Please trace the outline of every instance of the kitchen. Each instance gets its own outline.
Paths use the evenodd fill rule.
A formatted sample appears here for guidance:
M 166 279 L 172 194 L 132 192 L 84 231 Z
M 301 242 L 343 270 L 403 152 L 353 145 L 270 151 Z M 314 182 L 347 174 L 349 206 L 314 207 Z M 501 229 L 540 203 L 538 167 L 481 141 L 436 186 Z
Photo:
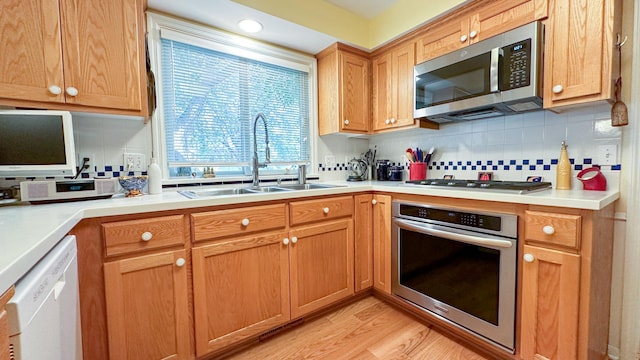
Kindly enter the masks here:
M 622 196 L 618 204 L 616 226 L 616 249 L 613 288 L 610 345 L 621 353 L 620 358 L 634 358 L 634 351 L 638 332 L 633 330 L 634 324 L 625 322 L 635 317 L 615 311 L 627 307 L 633 312 L 633 291 L 637 290 L 632 280 L 622 280 L 622 273 L 634 273 L 634 261 L 622 261 L 623 256 L 637 253 L 636 246 L 625 233 L 624 213 L 629 214 L 634 206 L 631 201 L 636 181 L 632 181 L 634 165 L 630 159 L 636 151 L 633 140 L 634 118 L 634 108 L 632 104 L 630 125 L 619 131 L 607 129 L 606 124 L 609 120 L 609 108 L 588 109 L 564 114 L 548 112 L 516 115 L 494 121 L 480 120 L 443 126 L 438 131 L 422 130 L 397 131 L 376 135 L 369 138 L 347 138 L 340 136 L 323 136 L 318 139 L 318 164 L 324 164 L 325 171 L 318 165 L 317 174 L 321 180 L 345 180 L 348 170 L 342 169 L 348 158 L 356 156 L 370 148 L 376 147 L 379 158 L 387 158 L 394 162 L 401 162 L 406 146 L 414 147 L 435 146 L 438 150 L 436 158 L 442 169 L 429 169 L 430 177 L 439 177 L 453 173 L 457 179 L 472 178 L 485 165 L 498 179 L 511 180 L 521 180 L 530 175 L 540 175 L 546 180 L 553 180 L 555 171 L 545 169 L 546 159 L 556 159 L 564 133 L 569 144 L 570 156 L 575 159 L 596 158 L 592 151 L 593 144 L 612 143 L 618 146 L 623 171 L 605 168 L 604 172 L 610 184 L 620 184 Z M 145 126 L 141 121 L 116 119 L 105 120 L 85 114 L 76 127 L 79 152 L 98 155 L 96 164 L 101 167 L 122 164 L 121 152 L 141 153 L 150 159 L 153 138 L 149 126 Z M 525 166 L 525 170 L 506 170 L 499 161 L 523 160 L 514 166 Z M 628 50 L 623 59 L 630 74 L 632 56 Z M 540 159 L 544 160 L 542 166 L 531 169 L 534 164 L 524 164 L 524 160 L 535 162 Z M 625 99 L 632 99 L 633 87 L 624 88 Z M 337 164 L 344 164 L 331 169 L 326 163 L 327 156 Z M 468 161 L 472 161 L 478 169 L 461 169 Z M 394 33 L 385 41 L 410 29 L 405 28 Z M 415 25 L 430 17 L 423 14 L 414 14 L 422 17 Z M 380 41 L 372 46 L 365 43 L 363 47 L 372 48 L 384 41 Z M 393 18 L 390 12 L 386 17 L 387 21 Z M 337 29 L 329 31 L 340 31 L 336 24 L 330 24 Z M 623 33 L 632 34 L 631 28 Z M 574 180 L 574 186 L 581 186 L 578 182 Z M 384 26 L 374 26 L 378 31 Z M 463 165 L 458 165 L 458 161 L 463 161 Z M 625 211 L 625 204 L 630 209 Z

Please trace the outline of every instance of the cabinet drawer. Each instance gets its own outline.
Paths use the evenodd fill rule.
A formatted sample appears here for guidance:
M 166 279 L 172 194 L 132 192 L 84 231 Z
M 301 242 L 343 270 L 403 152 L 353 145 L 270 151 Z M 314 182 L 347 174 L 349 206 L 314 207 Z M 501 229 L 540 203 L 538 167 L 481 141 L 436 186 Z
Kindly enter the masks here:
M 292 226 L 300 224 L 349 216 L 352 216 L 353 212 L 353 199 L 350 195 L 349 197 L 340 197 L 324 199 L 293 202 L 290 205 L 290 218 Z
M 285 227 L 285 204 L 277 204 L 275 205 L 255 206 L 255 207 L 197 213 L 191 215 L 194 235 L 193 236 L 194 241 L 200 241 L 218 238 L 232 235 L 237 236 L 254 232 L 275 229 L 280 229 Z
M 581 216 L 575 215 L 560 214 L 531 211 L 527 211 L 525 215 L 525 236 L 527 241 L 532 241 L 557 245 L 578 249 L 581 236 Z
M 111 256 L 125 253 L 174 245 L 185 244 L 184 215 L 175 215 L 173 216 L 157 217 L 146 219 L 114 222 L 102 224 L 102 228 L 105 241 L 106 255 Z

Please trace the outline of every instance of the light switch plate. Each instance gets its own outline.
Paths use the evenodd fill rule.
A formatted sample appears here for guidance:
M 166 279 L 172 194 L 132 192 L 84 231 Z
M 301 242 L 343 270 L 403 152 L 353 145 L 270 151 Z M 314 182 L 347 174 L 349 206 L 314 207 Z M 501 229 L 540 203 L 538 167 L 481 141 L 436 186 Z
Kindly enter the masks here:
M 599 145 L 597 149 L 598 149 L 597 154 L 598 154 L 597 165 L 614 165 L 618 164 L 617 145 L 613 144 L 606 145 Z
M 145 155 L 137 153 L 124 153 L 123 159 L 124 167 L 125 171 L 145 171 Z

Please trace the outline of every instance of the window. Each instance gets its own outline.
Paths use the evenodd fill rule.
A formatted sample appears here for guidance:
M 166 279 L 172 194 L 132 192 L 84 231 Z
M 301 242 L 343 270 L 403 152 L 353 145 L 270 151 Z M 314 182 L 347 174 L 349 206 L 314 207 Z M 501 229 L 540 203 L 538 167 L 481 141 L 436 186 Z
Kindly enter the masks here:
M 200 176 L 205 168 L 214 168 L 217 176 L 250 176 L 254 149 L 254 122 L 259 112 L 265 115 L 268 133 L 271 163 L 267 168 L 260 169 L 260 174 L 281 174 L 293 164 L 311 163 L 315 128 L 313 90 L 315 67 L 315 59 L 231 35 L 151 14 L 149 23 L 158 30 L 158 36 L 152 43 L 151 57 L 155 60 L 157 92 L 159 97 L 157 114 L 154 118 L 154 126 L 159 128 L 154 134 L 158 149 L 153 151 L 162 155 L 165 177 Z M 259 162 L 265 162 L 266 132 L 262 121 L 257 121 L 255 130 Z

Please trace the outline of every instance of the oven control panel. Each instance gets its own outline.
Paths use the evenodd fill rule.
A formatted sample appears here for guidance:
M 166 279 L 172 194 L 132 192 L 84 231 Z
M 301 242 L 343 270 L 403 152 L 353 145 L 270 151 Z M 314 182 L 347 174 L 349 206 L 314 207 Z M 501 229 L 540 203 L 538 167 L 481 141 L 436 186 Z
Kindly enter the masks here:
M 401 215 L 408 217 L 417 219 L 430 220 L 476 228 L 497 231 L 501 231 L 502 219 L 500 216 L 496 216 L 473 213 L 444 209 L 435 208 L 409 204 L 400 204 L 399 210 Z

